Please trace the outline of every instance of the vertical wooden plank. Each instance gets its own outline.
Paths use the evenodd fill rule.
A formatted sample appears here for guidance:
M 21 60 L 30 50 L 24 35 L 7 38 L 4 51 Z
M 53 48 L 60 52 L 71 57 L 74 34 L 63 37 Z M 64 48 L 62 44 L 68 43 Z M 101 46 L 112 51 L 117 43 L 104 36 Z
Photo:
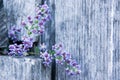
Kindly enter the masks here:
M 3 6 L 3 0 L 0 0 L 0 48 L 7 47 L 8 42 L 7 29 L 8 31 L 6 24 L 6 13 Z
M 113 10 L 112 5 L 113 7 L 112 1 L 115 1 L 113 0 L 55 0 L 55 28 L 56 32 L 55 39 L 56 43 L 63 43 L 65 50 L 71 53 L 74 59 L 75 59 L 80 63 L 82 72 L 80 76 L 71 77 L 65 74 L 64 68 L 58 65 L 57 68 L 57 73 L 56 80 L 111 80 L 112 72 L 112 58 L 113 52 L 112 54 L 113 48 L 113 38 L 112 40 L 113 33 L 112 16 Z
M 45 31 L 43 35 L 41 35 L 41 43 L 45 43 L 46 44 L 48 49 L 52 49 L 52 47 L 55 43 L 55 1 L 53 0 L 46 0 L 47 2 L 48 5 L 50 9 L 50 16 L 51 14 L 50 22 L 49 20 L 45 27 Z M 56 68 L 55 70 L 56 67 L 54 59 L 53 62 L 51 66 L 52 67 L 51 70 L 51 80 L 55 80 L 55 78 L 56 72 L 55 74 Z M 44 0 L 42 0 L 44 1 L 46 1 Z
M 45 33 L 41 36 L 42 38 L 41 43 L 46 43 L 47 46 L 49 46 L 47 47 L 51 49 L 53 44 L 55 43 L 55 25 L 54 14 L 55 16 L 54 12 L 55 8 L 54 10 L 54 0 L 47 0 L 47 4 L 48 4 L 50 11 L 50 16 L 51 14 L 50 18 L 51 16 L 50 21 L 49 20 L 45 27 L 46 29 L 45 28 Z
M 113 60 L 113 75 L 112 79 L 115 80 L 120 80 L 120 0 L 114 0 L 114 12 L 113 25 L 114 26 L 113 31 L 114 32 L 113 34 L 114 36 L 113 35 L 114 47 Z

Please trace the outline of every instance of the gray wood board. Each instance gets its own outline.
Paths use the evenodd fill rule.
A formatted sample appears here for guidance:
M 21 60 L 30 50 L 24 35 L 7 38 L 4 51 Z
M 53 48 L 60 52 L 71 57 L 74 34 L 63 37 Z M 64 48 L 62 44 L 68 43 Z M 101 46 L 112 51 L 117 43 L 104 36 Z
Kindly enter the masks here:
M 0 80 L 51 80 L 51 69 L 49 68 L 44 67 L 42 63 L 42 59 L 33 57 L 16 57 L 4 56 L 0 56 Z
M 120 66 L 119 59 L 119 29 L 120 23 L 119 25 L 120 15 L 120 1 L 118 0 L 55 0 L 55 32 L 56 30 L 55 39 L 56 43 L 63 43 L 64 47 L 65 50 L 71 53 L 74 59 L 78 61 L 78 62 L 81 66 L 81 70 L 82 70 L 81 74 L 78 76 L 71 77 L 66 74 L 64 70 L 64 67 L 58 66 L 57 67 L 57 73 L 56 80 L 120 80 L 119 75 L 119 64 Z
M 112 80 L 120 80 L 120 0 L 114 0 L 114 12 L 113 25 L 114 26 L 113 29 L 113 41 L 114 45 L 113 58 L 113 69 L 112 76 Z
M 0 48 L 7 47 L 8 43 L 8 34 L 7 36 L 8 32 L 6 24 L 6 13 L 3 6 L 3 3 L 4 2 L 0 1 Z

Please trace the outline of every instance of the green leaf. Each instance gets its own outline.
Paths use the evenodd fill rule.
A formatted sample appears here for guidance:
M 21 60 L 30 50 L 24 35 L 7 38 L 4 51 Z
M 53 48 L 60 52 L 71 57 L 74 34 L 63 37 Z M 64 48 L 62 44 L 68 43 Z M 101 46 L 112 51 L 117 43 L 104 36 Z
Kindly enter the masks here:
M 39 51 L 39 47 L 34 47 L 34 50 L 36 54 L 39 54 L 40 50 Z
M 31 35 L 33 33 L 29 31 L 28 34 L 29 35 Z
M 25 26 L 25 29 L 28 30 L 28 26 Z
M 58 57 L 56 58 L 60 60 L 62 59 L 62 56 L 60 56 Z
M 44 9 L 42 7 L 41 12 L 44 12 Z
M 38 21 L 38 20 L 36 20 L 35 22 L 37 25 Z
M 55 53 L 55 51 L 51 50 L 47 51 L 52 55 L 56 54 Z

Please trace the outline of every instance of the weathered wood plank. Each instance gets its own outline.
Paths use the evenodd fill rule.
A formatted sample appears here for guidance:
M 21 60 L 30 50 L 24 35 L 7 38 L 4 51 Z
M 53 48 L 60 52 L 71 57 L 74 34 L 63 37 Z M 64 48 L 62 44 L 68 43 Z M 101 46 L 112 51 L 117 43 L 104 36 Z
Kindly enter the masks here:
M 45 29 L 46 28 L 44 33 L 41 37 L 41 43 L 46 43 L 47 46 L 49 46 L 47 47 L 51 49 L 53 44 L 55 44 L 55 19 L 54 21 L 55 17 L 54 19 L 55 13 L 55 7 L 54 0 L 47 0 L 47 3 L 50 9 L 51 16 L 50 21 L 47 21 L 49 22 L 45 25 Z
M 51 18 L 49 22 L 48 20 L 48 22 L 45 26 L 45 31 L 43 35 L 41 35 L 41 39 L 40 43 L 45 43 L 46 44 L 48 49 L 52 49 L 52 47 L 55 43 L 55 6 L 54 2 L 55 4 L 54 0 L 46 0 L 47 4 L 48 4 L 48 5 L 50 9 L 51 14 Z M 51 68 L 52 66 L 51 71 L 51 80 L 57 80 L 55 79 L 56 73 L 56 67 L 54 59 L 52 64 Z M 44 0 L 42 0 L 44 1 L 46 1 Z
M 113 23 L 114 28 L 113 29 L 113 38 L 114 46 L 113 59 L 113 75 L 112 73 L 113 77 L 112 75 L 112 80 L 120 80 L 120 0 L 115 0 L 114 3 L 114 10 Z
M 113 37 L 113 13 L 113 1 L 115 0 L 55 0 L 55 26 L 56 34 L 55 39 L 56 37 L 56 43 L 60 42 L 64 44 L 65 51 L 66 50 L 71 53 L 74 58 L 75 59 L 80 63 L 82 72 L 81 75 L 80 75 L 76 77 L 71 77 L 65 74 L 63 67 L 57 66 L 57 71 L 56 80 L 111 80 L 112 76 L 112 66 L 113 62 L 112 61 L 113 41 L 112 37 Z
M 0 56 L 0 80 L 51 80 L 51 69 L 49 68 L 45 68 L 42 64 L 42 59 L 33 57 L 12 57 L 4 56 Z
M 8 43 L 8 35 L 7 37 L 8 31 L 7 33 L 8 30 L 6 24 L 6 13 L 3 7 L 3 2 L 4 1 L 0 0 L 0 48 L 7 47 Z

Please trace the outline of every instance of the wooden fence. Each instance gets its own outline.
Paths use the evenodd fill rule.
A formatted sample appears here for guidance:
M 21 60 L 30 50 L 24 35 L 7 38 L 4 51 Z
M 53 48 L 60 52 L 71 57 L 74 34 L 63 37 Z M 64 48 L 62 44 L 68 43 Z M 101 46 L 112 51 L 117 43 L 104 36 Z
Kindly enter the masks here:
M 81 66 L 81 74 L 77 76 L 72 76 L 74 77 L 68 76 L 65 72 L 64 67 L 60 66 L 61 65 L 56 65 L 55 73 L 53 68 L 52 70 L 54 73 L 52 73 L 53 76 L 52 80 L 56 79 L 57 80 L 120 80 L 120 75 L 119 77 L 120 71 L 120 54 L 119 49 L 120 51 L 119 45 L 120 37 L 119 32 L 120 34 L 120 0 L 46 0 L 49 5 L 52 12 L 52 18 L 48 25 L 47 26 L 45 34 L 40 41 L 45 42 L 49 45 L 49 48 L 51 48 L 50 46 L 55 43 L 61 43 L 64 45 L 64 49 L 72 54 L 72 56 Z M 40 1 L 38 0 L 3 0 L 5 9 L 7 11 L 10 21 L 11 22 L 8 21 L 7 25 L 10 25 L 10 23 L 15 24 L 19 24 L 20 21 L 28 15 L 28 13 L 34 15 L 34 8 L 35 2 Z M 55 67 L 54 64 L 53 67 Z

